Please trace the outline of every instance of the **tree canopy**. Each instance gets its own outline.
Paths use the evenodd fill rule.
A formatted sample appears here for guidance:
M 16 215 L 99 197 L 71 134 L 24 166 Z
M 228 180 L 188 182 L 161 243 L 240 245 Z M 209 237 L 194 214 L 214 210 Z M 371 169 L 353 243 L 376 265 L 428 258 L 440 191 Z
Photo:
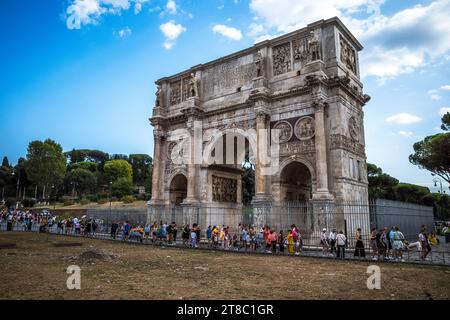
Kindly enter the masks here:
M 129 162 L 132 166 L 133 178 L 133 183 L 136 185 L 144 186 L 149 176 L 149 167 L 153 164 L 153 159 L 149 155 L 145 154 L 129 154 Z
M 114 183 L 120 179 L 120 178 L 125 179 L 132 183 L 132 167 L 127 161 L 123 160 L 110 160 L 105 163 L 104 168 L 104 179 L 105 181 Z
M 34 184 L 42 186 L 44 190 L 51 185 L 60 185 L 64 180 L 66 169 L 66 161 L 61 145 L 50 139 L 43 141 L 38 141 L 38 140 L 30 142 L 28 147 L 27 158 L 25 165 L 26 172 L 28 177 Z M 43 190 L 43 195 L 45 198 L 45 193 Z
M 419 166 L 419 168 L 427 170 L 434 174 L 439 176 L 449 183 L 450 183 L 450 132 L 446 133 L 441 133 L 434 135 L 425 137 L 424 140 L 414 143 L 413 147 L 415 152 L 409 156 L 409 161 L 413 164 Z
M 367 170 L 369 186 L 369 198 L 388 198 L 392 195 L 393 189 L 399 182 L 398 180 L 388 174 L 384 173 L 382 169 L 371 163 L 367 163 Z
M 68 174 L 66 179 L 66 183 L 69 190 L 73 188 L 82 195 L 91 193 L 95 190 L 97 183 L 97 179 L 95 175 L 91 171 L 81 168 L 76 168 L 78 169 L 71 170 Z
M 441 120 L 442 124 L 441 125 L 441 129 L 445 131 L 450 131 L 450 112 L 446 112 L 448 113 L 444 114 Z

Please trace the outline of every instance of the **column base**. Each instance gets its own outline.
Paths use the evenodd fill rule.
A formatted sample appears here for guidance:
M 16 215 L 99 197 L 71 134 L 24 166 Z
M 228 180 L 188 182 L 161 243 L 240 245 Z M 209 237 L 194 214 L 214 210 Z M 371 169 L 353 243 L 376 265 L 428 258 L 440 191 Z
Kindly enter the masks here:
M 254 198 L 253 198 L 251 202 L 253 206 L 266 205 L 270 205 L 272 202 L 269 196 L 265 194 L 256 194 Z
M 181 204 L 182 206 L 185 205 L 198 205 L 200 203 L 198 199 L 194 198 L 185 198 Z
M 147 208 L 147 222 L 148 224 L 152 224 L 155 222 L 159 223 L 160 221 L 161 220 L 165 218 L 166 207 L 163 201 L 161 200 L 152 200 L 147 203 L 148 207 Z
M 260 76 L 261 77 L 253 78 L 252 80 L 254 89 L 259 88 L 267 88 L 268 86 L 268 81 L 266 77 Z
M 315 201 L 315 200 L 320 201 L 334 201 L 334 196 L 327 190 L 319 190 L 313 194 L 312 200 Z

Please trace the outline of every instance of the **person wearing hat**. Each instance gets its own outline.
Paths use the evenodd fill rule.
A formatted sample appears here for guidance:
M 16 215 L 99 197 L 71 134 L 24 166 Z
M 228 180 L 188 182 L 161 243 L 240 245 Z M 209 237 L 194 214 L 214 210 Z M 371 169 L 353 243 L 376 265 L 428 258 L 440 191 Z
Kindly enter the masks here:
M 329 242 L 327 233 L 327 229 L 325 228 L 323 228 L 321 236 L 320 244 L 322 245 L 322 255 L 325 256 L 327 251 L 328 251 L 329 246 Z

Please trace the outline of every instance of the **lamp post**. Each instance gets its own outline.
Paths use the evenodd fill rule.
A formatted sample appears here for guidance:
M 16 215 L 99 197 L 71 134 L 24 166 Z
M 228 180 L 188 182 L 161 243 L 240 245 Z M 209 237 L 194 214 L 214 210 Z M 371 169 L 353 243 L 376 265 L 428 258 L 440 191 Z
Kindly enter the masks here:
M 446 192 L 444 190 L 443 192 L 442 182 L 440 178 L 436 177 L 433 179 L 434 185 L 436 188 L 437 186 L 437 182 L 439 182 L 440 186 L 440 192 L 441 194 Z
M 112 187 L 112 181 L 110 181 L 109 184 L 109 194 L 110 210 L 110 216 L 111 218 L 112 210 L 112 193 L 111 195 L 112 191 L 111 189 Z
M 54 195 L 55 189 L 55 185 L 52 185 L 51 187 L 52 189 L 51 194 L 49 198 L 49 204 L 51 207 L 52 195 Z M 56 199 L 55 200 L 54 204 L 54 208 L 55 210 Z
M 16 208 L 18 208 L 19 202 L 19 195 L 20 179 L 20 167 L 18 170 L 16 189 Z M 13 172 L 12 175 L 15 176 L 15 172 Z

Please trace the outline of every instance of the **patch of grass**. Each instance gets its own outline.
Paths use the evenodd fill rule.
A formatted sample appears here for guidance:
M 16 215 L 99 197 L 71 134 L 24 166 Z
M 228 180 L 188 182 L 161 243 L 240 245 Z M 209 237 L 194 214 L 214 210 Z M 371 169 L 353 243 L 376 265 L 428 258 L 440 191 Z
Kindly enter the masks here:
M 0 299 L 209 299 L 431 299 L 450 299 L 450 267 L 389 264 L 379 264 L 382 274 L 381 290 L 368 290 L 366 286 L 367 276 L 367 266 L 374 262 L 338 261 L 317 258 L 237 254 L 197 250 L 185 250 L 177 248 L 165 248 L 83 238 L 73 238 L 54 235 L 31 233 L 1 233 L 2 241 L 16 243 L 18 247 L 0 251 L 0 269 L 2 276 L 0 283 Z M 88 248 L 103 250 L 114 255 L 114 261 L 94 260 L 77 260 L 81 268 L 81 290 L 67 290 L 66 285 L 67 276 L 65 269 L 74 262 L 72 258 L 84 252 Z M 73 243 L 74 241 L 82 243 L 82 247 L 55 247 L 52 243 Z

